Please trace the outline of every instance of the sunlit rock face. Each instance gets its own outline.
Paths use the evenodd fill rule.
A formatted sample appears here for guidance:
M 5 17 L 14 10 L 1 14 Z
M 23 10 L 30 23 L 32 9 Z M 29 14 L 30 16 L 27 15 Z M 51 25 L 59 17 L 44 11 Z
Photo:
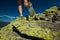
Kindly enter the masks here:
M 16 19 L 12 21 L 12 22 L 6 26 L 0 29 L 0 38 L 1 40 L 30 40 L 30 39 L 26 39 L 26 38 L 24 38 L 18 35 L 16 32 L 13 31 L 13 24 L 19 30 L 19 32 L 21 32 L 22 34 L 25 34 L 30 36 L 33 36 L 38 38 L 42 38 L 46 40 L 60 40 L 60 20 L 58 21 L 57 20 L 54 20 L 55 22 L 52 22 L 52 19 L 55 13 L 55 11 L 54 12 L 50 14 L 50 12 L 49 13 L 45 13 L 46 11 L 41 14 L 35 14 L 33 16 L 27 16 L 27 17 L 16 17 Z M 54 7 L 53 8 L 51 7 L 50 9 L 54 9 L 58 11 L 60 10 L 57 10 L 58 8 L 56 8 L 56 7 L 54 8 Z M 49 18 L 49 21 L 45 20 L 46 18 Z M 57 14 L 59 14 L 59 15 L 56 16 L 56 17 L 60 15 L 57 11 Z M 44 18 L 41 20 L 41 18 Z M 26 18 L 28 18 L 28 20 Z M 36 13 L 34 12 L 34 13 Z M 47 16 L 47 15 L 49 15 Z M 56 9 L 55 8 L 56 8 Z M 30 12 L 31 12 L 31 11 Z M 47 11 L 48 12 L 48 11 Z M 53 14 L 54 13 L 54 14 Z M 58 19 L 59 19 L 59 18 Z

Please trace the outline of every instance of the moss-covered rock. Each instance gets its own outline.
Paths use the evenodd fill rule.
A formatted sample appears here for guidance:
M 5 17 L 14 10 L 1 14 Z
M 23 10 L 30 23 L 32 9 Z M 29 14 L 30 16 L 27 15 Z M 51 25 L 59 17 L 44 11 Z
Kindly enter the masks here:
M 28 15 L 29 19 L 27 22 L 26 17 L 17 17 L 16 19 L 6 26 L 0 29 L 0 40 L 28 40 L 25 38 L 20 37 L 17 33 L 14 32 L 12 28 L 13 26 L 11 25 L 13 25 L 22 33 L 30 36 L 34 36 L 40 38 L 42 38 L 46 40 L 60 40 L 59 36 L 60 38 L 60 23 L 55 23 L 49 22 L 45 20 L 41 20 L 39 19 L 40 17 L 45 18 L 46 18 L 45 15 L 46 14 L 35 14 L 33 17 L 29 16 Z M 34 20 L 34 17 L 38 18 L 38 20 Z M 55 8 L 54 7 L 54 9 L 55 9 Z M 49 16 L 49 15 L 48 14 L 48 16 Z

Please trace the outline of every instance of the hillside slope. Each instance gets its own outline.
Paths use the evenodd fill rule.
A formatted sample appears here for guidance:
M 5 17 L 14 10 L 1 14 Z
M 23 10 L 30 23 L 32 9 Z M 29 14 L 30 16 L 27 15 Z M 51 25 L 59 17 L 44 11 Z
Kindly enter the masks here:
M 34 15 L 34 17 L 31 17 L 29 16 L 29 20 L 26 20 L 26 17 L 17 17 L 16 19 L 6 26 L 0 29 L 0 40 L 29 40 L 29 39 L 27 39 L 20 36 L 17 33 L 13 31 L 13 24 L 19 30 L 19 32 L 21 32 L 22 34 L 25 34 L 30 36 L 34 36 L 34 37 L 42 38 L 46 40 L 60 40 L 60 23 L 58 23 L 59 21 L 58 22 L 51 22 L 51 21 L 41 20 L 41 19 L 39 19 L 40 18 L 40 16 L 38 16 L 38 15 L 42 15 L 42 14 L 38 14 L 38 15 L 37 14 L 36 15 Z M 45 16 L 41 16 L 42 17 L 45 18 Z M 37 16 L 35 17 L 35 16 Z M 45 14 L 44 14 L 45 15 Z M 52 14 L 53 15 L 53 14 Z M 37 18 L 36 18 L 37 17 Z M 34 18 L 35 18 L 35 19 Z

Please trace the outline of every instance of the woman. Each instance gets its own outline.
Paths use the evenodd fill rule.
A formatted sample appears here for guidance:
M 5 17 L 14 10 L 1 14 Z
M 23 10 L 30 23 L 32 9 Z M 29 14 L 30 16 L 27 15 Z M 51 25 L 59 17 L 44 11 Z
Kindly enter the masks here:
M 29 0 L 18 0 L 18 9 L 21 17 L 22 15 L 23 17 L 22 10 L 22 1 L 24 1 L 25 8 L 26 7 L 30 6 L 29 5 L 30 0 L 29 2 Z

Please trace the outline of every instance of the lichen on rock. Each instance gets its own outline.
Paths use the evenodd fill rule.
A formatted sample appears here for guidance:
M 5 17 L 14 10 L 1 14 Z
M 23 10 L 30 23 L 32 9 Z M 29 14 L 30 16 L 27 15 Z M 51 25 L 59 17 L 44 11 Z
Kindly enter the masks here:
M 60 23 L 56 23 L 60 21 L 58 21 L 54 23 L 50 21 L 46 21 L 46 20 L 41 20 L 40 17 L 42 17 L 42 18 L 47 18 L 45 17 L 46 14 L 44 14 L 42 13 L 42 14 L 36 14 L 32 17 L 31 16 L 28 16 L 29 17 L 29 20 L 26 20 L 26 17 L 22 17 L 22 20 L 21 17 L 18 17 L 13 21 L 9 24 L 8 25 L 0 29 L 0 40 L 27 40 L 26 38 L 22 38 L 22 37 L 20 37 L 17 33 L 14 32 L 12 28 L 13 27 L 13 24 L 22 33 L 30 36 L 34 36 L 39 38 L 42 38 L 46 40 L 60 40 L 59 36 L 60 37 L 59 33 L 60 34 Z M 33 19 L 36 17 L 38 20 Z M 42 16 L 39 16 L 42 15 Z M 50 15 L 47 15 L 50 16 Z M 52 14 L 53 15 L 53 14 Z M 29 39 L 28 40 L 29 40 Z

